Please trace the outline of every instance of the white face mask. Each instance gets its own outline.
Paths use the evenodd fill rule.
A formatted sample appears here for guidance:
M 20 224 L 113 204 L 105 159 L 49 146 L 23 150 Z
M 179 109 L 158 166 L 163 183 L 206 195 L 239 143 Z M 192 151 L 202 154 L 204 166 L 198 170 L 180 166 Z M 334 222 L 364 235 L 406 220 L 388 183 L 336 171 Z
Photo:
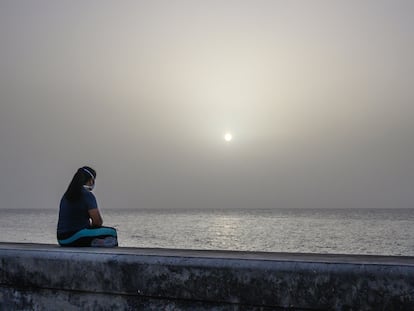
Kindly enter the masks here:
M 83 186 L 85 190 L 90 191 L 92 191 L 94 189 L 95 185 L 95 184 L 91 185 L 85 185 Z

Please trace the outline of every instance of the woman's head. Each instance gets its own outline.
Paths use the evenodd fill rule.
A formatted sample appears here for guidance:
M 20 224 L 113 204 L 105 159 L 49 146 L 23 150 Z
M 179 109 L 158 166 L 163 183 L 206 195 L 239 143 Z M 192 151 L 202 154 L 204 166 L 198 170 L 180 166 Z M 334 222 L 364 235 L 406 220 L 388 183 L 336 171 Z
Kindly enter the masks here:
M 81 172 L 85 175 L 86 180 L 83 186 L 84 186 L 84 188 L 90 191 L 91 191 L 94 189 L 96 176 L 96 171 L 91 168 L 87 166 L 83 166 L 85 167 L 80 168 Z M 86 176 L 85 174 L 86 172 Z
M 96 175 L 96 171 L 90 167 L 86 166 L 82 166 L 84 167 L 79 168 L 75 174 L 67 190 L 64 195 L 69 201 L 75 201 L 80 199 L 83 189 L 88 189 L 86 190 L 92 191 L 94 187 L 95 183 Z

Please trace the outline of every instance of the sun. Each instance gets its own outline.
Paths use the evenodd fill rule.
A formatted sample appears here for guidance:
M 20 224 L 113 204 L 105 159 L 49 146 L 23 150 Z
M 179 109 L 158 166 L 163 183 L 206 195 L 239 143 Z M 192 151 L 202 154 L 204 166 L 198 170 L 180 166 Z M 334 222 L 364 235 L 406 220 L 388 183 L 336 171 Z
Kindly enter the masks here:
M 231 133 L 228 132 L 224 135 L 224 139 L 227 143 L 228 142 L 232 141 L 233 137 Z

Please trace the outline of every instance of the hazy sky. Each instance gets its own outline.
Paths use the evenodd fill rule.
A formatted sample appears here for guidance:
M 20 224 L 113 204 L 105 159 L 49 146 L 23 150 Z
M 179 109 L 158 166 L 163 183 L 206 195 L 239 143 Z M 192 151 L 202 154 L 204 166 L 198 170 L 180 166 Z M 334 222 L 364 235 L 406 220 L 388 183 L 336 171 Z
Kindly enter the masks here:
M 397 208 L 414 207 L 414 0 L 364 1 L 259 1 L 212 0 L 162 1 L 32 1 L 0 0 L 0 208 L 55 208 L 78 166 L 89 165 L 98 170 L 96 193 L 101 209 L 124 208 L 288 208 L 302 207 L 361 208 L 374 207 Z M 233 136 L 232 142 L 225 142 L 223 136 L 228 130 Z

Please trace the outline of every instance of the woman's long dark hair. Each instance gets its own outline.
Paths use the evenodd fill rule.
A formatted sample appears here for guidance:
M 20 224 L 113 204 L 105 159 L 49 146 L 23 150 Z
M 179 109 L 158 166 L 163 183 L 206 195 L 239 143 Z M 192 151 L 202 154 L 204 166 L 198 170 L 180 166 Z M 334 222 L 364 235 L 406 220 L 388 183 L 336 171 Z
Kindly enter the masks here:
M 86 182 L 92 178 L 95 179 L 96 177 L 96 171 L 91 168 L 87 166 L 86 166 L 79 168 L 75 174 L 64 195 L 64 196 L 68 201 L 73 202 L 74 202 L 80 199 L 81 197 L 83 187 L 86 183 Z

